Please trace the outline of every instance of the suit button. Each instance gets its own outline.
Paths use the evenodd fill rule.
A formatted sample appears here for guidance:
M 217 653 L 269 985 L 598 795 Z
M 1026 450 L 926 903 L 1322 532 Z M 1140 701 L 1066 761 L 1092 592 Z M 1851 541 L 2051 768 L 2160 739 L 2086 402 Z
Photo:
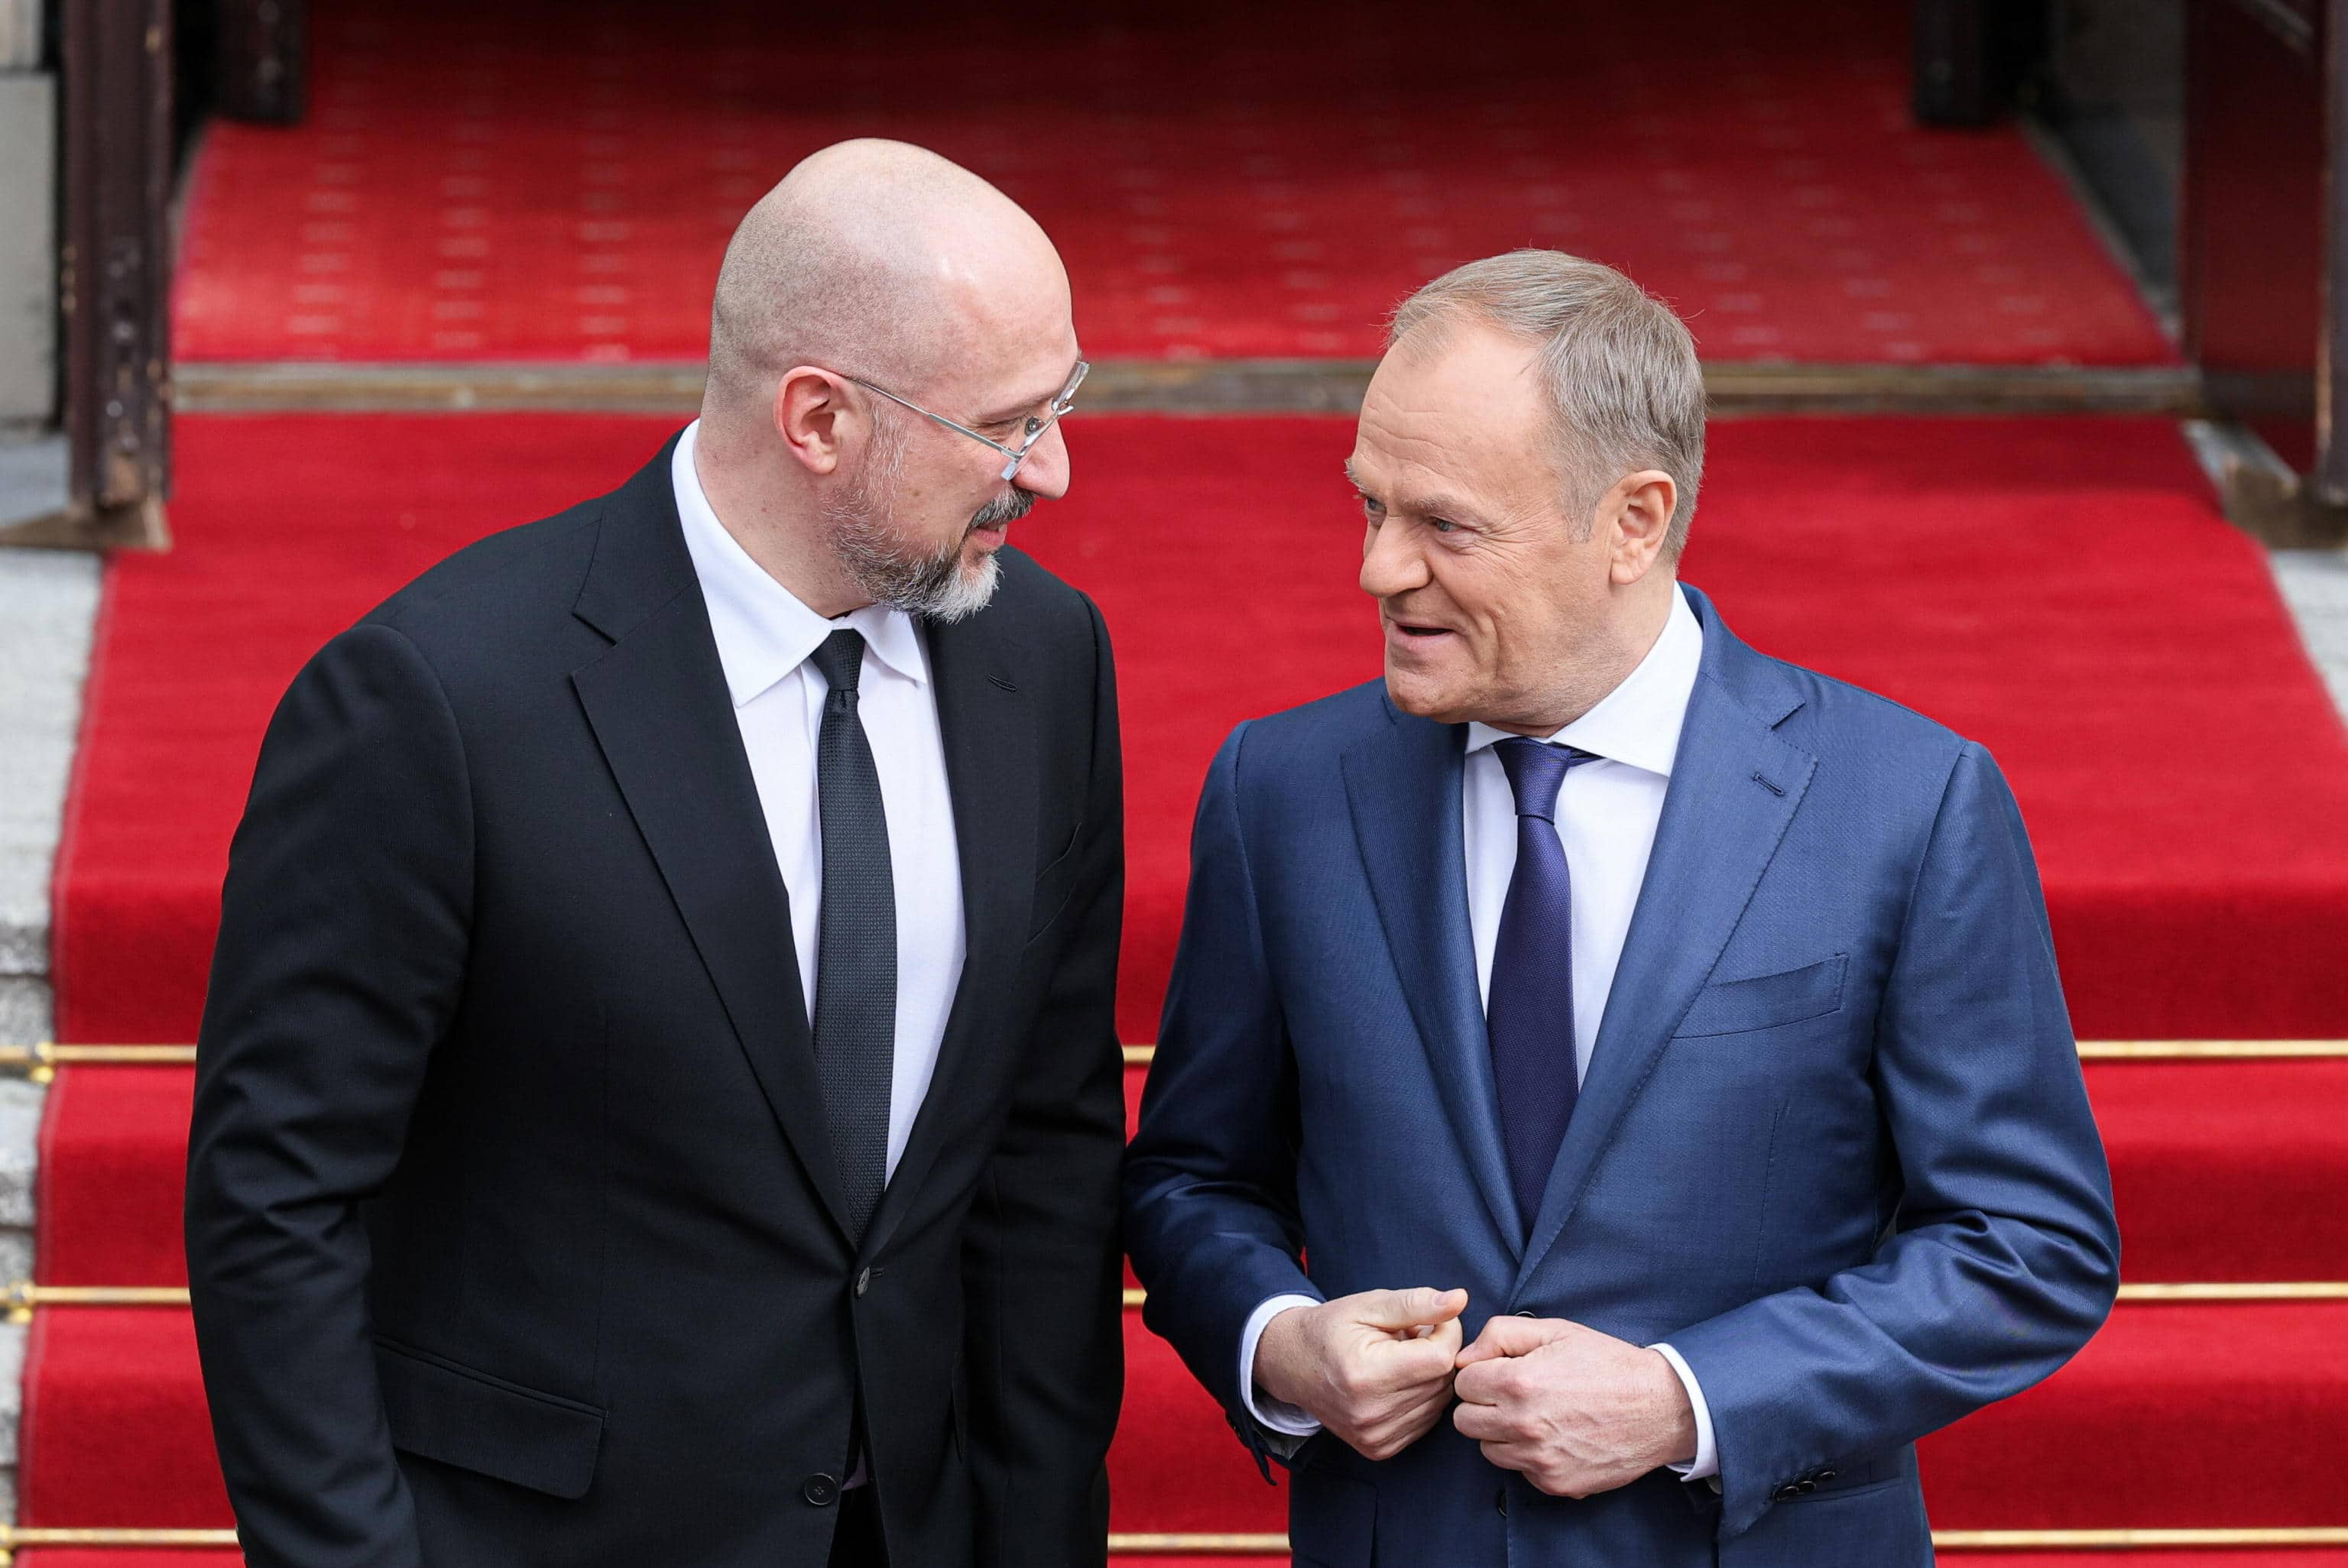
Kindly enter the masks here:
M 871 1278 L 871 1270 L 868 1266 L 859 1274 L 854 1285 L 854 1295 L 861 1298 L 868 1291 Z
M 1512 1314 L 1519 1318 L 1535 1318 L 1537 1315 L 1530 1310 L 1520 1309 Z
M 803 1485 L 801 1495 L 809 1505 L 819 1507 L 829 1506 L 838 1500 L 839 1488 L 837 1480 L 829 1474 L 819 1473 L 808 1477 Z
M 1773 1501 L 1783 1503 L 1792 1501 L 1802 1494 L 1797 1483 L 1787 1483 L 1775 1490 L 1771 1495 Z
M 1817 1482 L 1813 1480 L 1807 1479 L 1797 1483 L 1797 1490 L 1798 1494 L 1806 1496 L 1817 1491 Z
M 1823 1469 L 1815 1473 L 1813 1480 L 1821 1484 L 1830 1482 L 1837 1479 L 1838 1472 L 1831 1469 Z
M 1495 1501 L 1497 1512 L 1502 1517 L 1507 1517 L 1509 1513 L 1508 1494 L 1504 1485 L 1497 1491 Z

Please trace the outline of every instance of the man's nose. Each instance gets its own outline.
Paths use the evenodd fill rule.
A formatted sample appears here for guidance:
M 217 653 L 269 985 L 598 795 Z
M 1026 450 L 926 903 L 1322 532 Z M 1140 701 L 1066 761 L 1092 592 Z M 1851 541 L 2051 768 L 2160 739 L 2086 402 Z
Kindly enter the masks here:
M 1041 437 L 1022 464 L 1013 481 L 1015 485 L 1043 499 L 1051 500 L 1062 497 L 1069 487 L 1071 474 L 1070 459 L 1060 423 L 1056 422 Z
M 1360 588 L 1366 593 L 1382 600 L 1426 586 L 1430 579 L 1424 559 L 1406 528 L 1390 520 L 1368 531 L 1359 580 Z

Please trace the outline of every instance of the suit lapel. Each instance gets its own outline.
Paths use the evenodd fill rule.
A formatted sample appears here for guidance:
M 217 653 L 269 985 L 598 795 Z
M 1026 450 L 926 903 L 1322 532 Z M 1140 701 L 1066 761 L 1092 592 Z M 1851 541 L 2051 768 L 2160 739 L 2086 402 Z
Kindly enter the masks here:
M 1399 713 L 1388 706 L 1389 729 L 1346 752 L 1343 764 L 1349 805 L 1375 899 L 1407 1003 L 1474 1180 L 1508 1248 L 1516 1255 L 1524 1233 L 1508 1178 L 1498 1129 L 1498 1103 L 1468 916 L 1462 833 L 1463 729 Z
M 944 751 L 962 884 L 966 956 L 940 1048 L 935 1071 L 899 1163 L 885 1190 L 864 1249 L 868 1255 L 886 1245 L 964 1109 L 957 1087 L 982 1042 L 998 1039 L 997 1009 L 1027 935 L 1035 863 L 1035 807 L 1038 793 L 1037 755 L 1030 700 L 1019 685 L 1016 651 L 997 628 L 1001 617 L 983 612 L 961 622 L 929 627 L 928 652 Z
M 1690 590 L 1706 637 L 1703 663 L 1689 704 L 1653 846 L 1579 1100 L 1548 1184 L 1517 1284 L 1521 1291 L 1566 1224 L 1604 1149 L 1721 955 L 1801 802 L 1818 760 L 1776 735 L 1774 727 L 1799 705 L 1799 698 L 1770 685 L 1769 665 L 1731 635 L 1704 599 Z
M 605 505 L 595 557 L 574 612 L 614 641 L 611 649 L 571 677 L 589 723 L 681 915 L 767 1102 L 837 1225 L 847 1234 L 846 1209 L 824 1116 L 787 898 L 702 599 L 679 531 L 667 449 Z

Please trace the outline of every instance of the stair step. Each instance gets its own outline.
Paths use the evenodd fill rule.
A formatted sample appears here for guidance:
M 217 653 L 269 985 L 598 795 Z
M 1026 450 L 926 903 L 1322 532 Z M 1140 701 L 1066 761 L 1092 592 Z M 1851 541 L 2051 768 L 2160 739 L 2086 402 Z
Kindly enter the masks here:
M 1941 1568 L 2348 1568 L 2348 1548 L 2245 1548 L 2202 1550 L 2155 1549 L 2141 1551 L 2083 1550 L 2038 1552 L 1938 1553 Z M 18 1552 L 17 1568 L 242 1568 L 242 1556 L 233 1552 L 125 1548 L 43 1548 Z M 1118 1553 L 1111 1558 L 1116 1568 L 1292 1568 L 1287 1554 L 1237 1556 L 1184 1554 L 1168 1556 Z
M 51 1086 L 43 1124 L 36 1268 L 44 1284 L 103 1286 L 186 1285 L 182 1233 L 187 1145 L 194 1074 L 188 1067 L 109 1065 L 60 1068 Z
M 2348 1205 L 2335 1200 L 2348 1186 L 2348 1134 L 2341 1131 L 2340 1107 L 2348 1106 L 2348 1060 L 2311 1060 L 2090 1062 L 2085 1076 L 2112 1164 L 2127 1277 L 2134 1283 L 2348 1279 Z M 192 1072 L 184 1067 L 68 1067 L 58 1073 L 44 1133 L 40 1279 L 50 1285 L 184 1285 L 180 1219 Z M 1136 1114 L 1146 1070 L 1136 1065 L 1125 1073 L 1129 1122 Z
M 2048 1382 L 1925 1440 L 1921 1460 L 1934 1526 L 1945 1530 L 2266 1527 L 2345 1525 L 2336 1487 L 2316 1480 L 2328 1456 L 2348 1451 L 2348 1303 L 2124 1305 L 2088 1348 Z M 1128 1318 L 1127 1414 L 1112 1454 L 1113 1511 L 1118 1530 L 1254 1532 L 1284 1528 L 1285 1492 L 1263 1485 L 1213 1401 L 1196 1387 L 1170 1348 Z M 2244 1454 L 2302 1456 L 2302 1460 L 2246 1465 Z
M 180 1309 L 125 1307 L 55 1310 L 36 1314 L 26 1345 L 23 1427 L 19 1434 L 19 1525 L 45 1527 L 204 1529 L 233 1524 L 214 1450 L 190 1313 Z M 127 1506 L 138 1516 L 120 1517 Z
M 2348 1305 L 2126 1306 L 2075 1362 L 2044 1385 L 1925 1440 L 1922 1469 L 1936 1528 L 1959 1531 L 2338 1526 L 2336 1488 L 2320 1482 L 2324 1456 L 2348 1451 Z M 221 1528 L 232 1522 L 212 1449 L 188 1314 L 180 1310 L 84 1308 L 41 1313 L 28 1348 L 22 1522 L 48 1527 Z M 1278 1532 L 1285 1529 L 1286 1490 L 1265 1485 L 1210 1399 L 1165 1345 L 1127 1314 L 1128 1410 L 1111 1455 L 1115 1530 L 1136 1532 Z M 124 1518 L 123 1463 L 134 1444 L 139 1471 L 132 1518 Z M 2250 1464 L 2243 1455 L 2297 1456 Z
M 2123 1240 L 2123 1276 L 2133 1283 L 2348 1280 L 2348 1059 L 2113 1061 L 2086 1063 L 2084 1073 L 2110 1161 Z M 1144 1068 L 1128 1068 L 1128 1127 L 1137 1122 Z

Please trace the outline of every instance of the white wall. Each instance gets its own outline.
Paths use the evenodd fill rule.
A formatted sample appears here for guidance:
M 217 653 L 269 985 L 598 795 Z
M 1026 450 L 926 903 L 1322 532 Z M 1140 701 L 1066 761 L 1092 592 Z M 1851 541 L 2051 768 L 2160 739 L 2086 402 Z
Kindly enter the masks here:
M 57 169 L 54 79 L 40 72 L 41 0 L 0 0 L 0 422 L 44 422 L 53 415 L 56 340 L 56 251 L 55 200 Z
M 0 71 L 29 69 L 39 64 L 42 20 L 42 0 L 0 0 Z

